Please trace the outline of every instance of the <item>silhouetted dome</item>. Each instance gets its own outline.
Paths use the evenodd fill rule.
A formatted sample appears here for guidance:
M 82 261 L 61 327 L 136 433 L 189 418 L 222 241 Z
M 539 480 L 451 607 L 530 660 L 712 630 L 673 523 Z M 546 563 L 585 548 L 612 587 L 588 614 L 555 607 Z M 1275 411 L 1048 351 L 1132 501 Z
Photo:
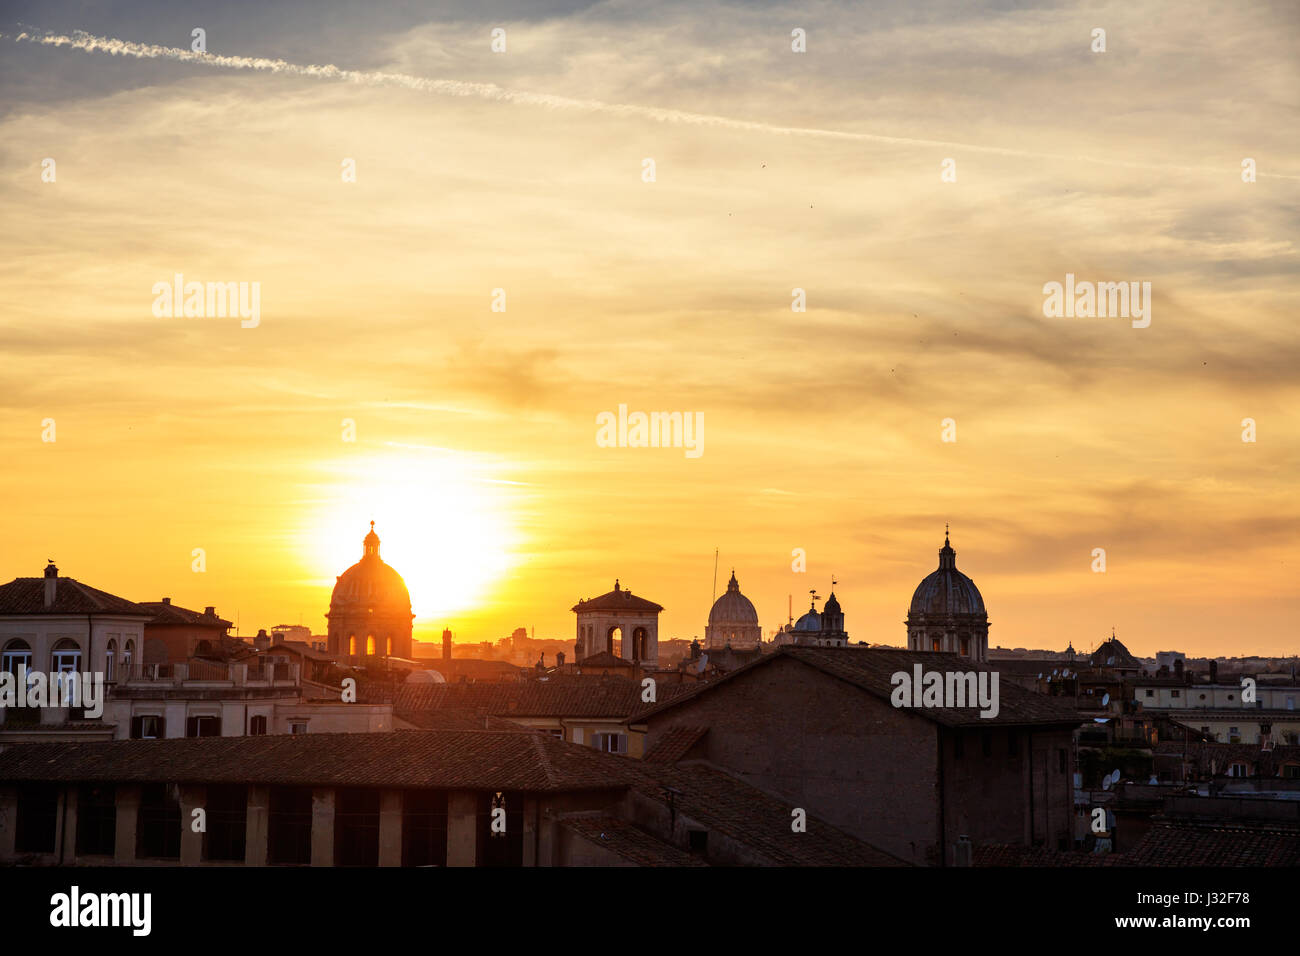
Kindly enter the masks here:
M 910 615 L 937 617 L 946 617 L 958 615 L 987 615 L 981 594 L 971 579 L 955 568 L 955 554 L 946 537 L 944 546 L 940 553 L 940 567 L 923 579 L 914 592 L 909 611 Z
M 734 626 L 754 626 L 758 624 L 758 615 L 752 603 L 740 592 L 737 580 L 733 571 L 726 592 L 717 599 L 710 612 L 708 623 L 711 626 L 723 629 Z
M 364 539 L 364 555 L 362 559 L 339 576 L 333 591 L 330 608 L 331 614 L 372 610 L 378 613 L 393 612 L 410 613 L 410 595 L 401 575 L 379 558 L 379 537 L 374 533 L 372 521 L 371 530 Z
M 841 613 L 841 607 L 833 591 L 828 598 L 823 608 L 823 615 L 837 615 Z

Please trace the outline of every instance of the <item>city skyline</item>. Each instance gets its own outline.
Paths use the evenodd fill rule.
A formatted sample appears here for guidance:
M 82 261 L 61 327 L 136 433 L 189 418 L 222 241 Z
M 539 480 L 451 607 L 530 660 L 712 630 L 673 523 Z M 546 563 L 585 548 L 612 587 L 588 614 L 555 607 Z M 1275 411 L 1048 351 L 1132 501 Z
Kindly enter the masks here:
M 429 22 L 398 11 L 292 4 L 204 15 L 146 2 L 98 12 L 60 2 L 16 8 L 1 23 L 2 254 L 0 492 L 11 505 L 0 574 L 34 577 L 52 556 L 66 575 L 132 598 L 211 606 L 248 629 L 300 621 L 321 633 L 334 577 L 357 560 L 369 520 L 412 593 L 418 638 L 496 639 L 520 626 L 570 636 L 572 603 L 622 584 L 663 605 L 664 638 L 704 636 L 718 548 L 719 593 L 732 566 L 768 634 L 835 577 L 851 640 L 901 645 L 911 591 L 933 568 L 949 521 L 958 563 L 987 599 L 991 645 L 1084 650 L 1116 632 L 1135 654 L 1283 655 L 1296 653 L 1297 306 L 1294 11 L 1283 5 L 1186 13 L 1180 4 L 1018 10 L 996 4 L 839 10 L 549 3 L 540 8 L 449 6 Z M 602 444 L 600 421 L 623 408 L 701 416 L 701 451 Z M 1049 314 L 1047 286 L 1076 283 L 1149 284 L 1142 319 Z M 257 317 L 182 315 L 189 282 L 258 285 Z M 211 59 L 189 57 L 199 27 Z

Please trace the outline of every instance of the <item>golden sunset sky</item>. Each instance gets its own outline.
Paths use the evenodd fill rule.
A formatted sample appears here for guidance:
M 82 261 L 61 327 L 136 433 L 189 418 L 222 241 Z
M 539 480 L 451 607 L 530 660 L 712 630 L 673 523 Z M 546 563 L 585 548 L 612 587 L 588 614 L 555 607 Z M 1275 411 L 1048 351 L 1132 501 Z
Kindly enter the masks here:
M 78 3 L 16 4 L 0 23 L 0 494 L 6 502 L 0 580 L 37 575 L 52 557 L 65 575 L 131 599 L 215 607 L 245 632 L 299 620 L 322 633 L 333 579 L 358 558 L 370 519 L 413 594 L 417 639 L 495 640 L 519 626 L 572 639 L 572 604 L 621 584 L 664 605 L 660 638 L 704 636 L 717 547 L 720 588 L 733 566 L 767 633 L 836 579 L 851 639 L 901 644 L 911 590 L 933 568 L 949 521 L 958 564 L 984 593 L 994 645 L 1089 650 L 1114 629 L 1135 654 L 1297 654 L 1298 282 L 1300 76 L 1295 5 L 969 4 L 641 4 L 400 5 L 123 3 L 87 13 Z M 433 89 L 84 50 L 15 38 L 74 32 L 189 51 L 193 27 L 204 27 L 208 53 L 456 82 Z M 1043 284 L 1078 279 L 1152 282 L 1152 325 L 1136 330 L 1126 318 L 1045 318 Z M 261 319 L 154 317 L 152 287 L 179 272 L 188 280 L 260 282 Z M 703 450 L 597 447 L 596 415 L 628 409 L 703 412 Z M 507 52 L 490 51 L 491 28 L 507 30 Z M 807 53 L 791 52 L 791 29 L 807 30 Z M 792 289 L 806 289 L 807 312 L 791 312 Z M 1106 29 L 1106 53 L 1091 51 L 1093 27 Z M 791 572 L 794 548 L 807 551 L 807 573 Z M 1107 573 L 1093 573 L 1093 548 L 1106 549 Z M 1257 161 L 1257 182 L 1241 181 L 1245 157 Z M 206 572 L 191 571 L 193 548 L 206 550 Z M 944 418 L 956 421 L 956 442 L 940 441 Z M 1257 442 L 1242 442 L 1244 418 L 1256 420 Z

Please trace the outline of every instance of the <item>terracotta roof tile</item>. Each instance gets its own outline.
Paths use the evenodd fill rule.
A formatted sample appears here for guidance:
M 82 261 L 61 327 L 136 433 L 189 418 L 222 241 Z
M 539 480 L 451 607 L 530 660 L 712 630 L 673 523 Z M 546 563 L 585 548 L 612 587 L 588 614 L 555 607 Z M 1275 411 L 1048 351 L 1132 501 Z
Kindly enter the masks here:
M 583 815 L 563 818 L 559 824 L 589 841 L 639 866 L 684 866 L 695 867 L 708 866 L 703 860 L 660 839 L 631 823 L 609 815 Z
M 81 583 L 72 578 L 58 577 L 55 598 L 51 607 L 46 608 L 44 602 L 45 578 L 17 578 L 5 585 L 0 585 L 0 615 L 65 614 L 99 613 L 151 617 L 153 613 L 149 608 Z

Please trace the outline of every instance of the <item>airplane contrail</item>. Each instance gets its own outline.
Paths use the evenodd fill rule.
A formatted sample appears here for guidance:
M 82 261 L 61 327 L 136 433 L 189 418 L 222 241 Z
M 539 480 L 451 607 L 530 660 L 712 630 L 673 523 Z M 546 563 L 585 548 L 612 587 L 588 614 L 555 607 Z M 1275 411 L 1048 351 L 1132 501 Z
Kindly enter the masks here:
M 1133 169 L 1225 174 L 1224 167 L 1145 163 L 1106 157 L 1074 156 L 992 146 L 806 127 L 792 127 L 675 109 L 613 103 L 508 89 L 489 83 L 434 79 L 399 73 L 348 70 L 332 65 L 295 64 L 281 59 L 214 54 L 98 36 L 75 30 L 72 35 L 19 33 L 13 39 L 47 46 L 66 47 L 90 53 L 98 52 L 141 59 L 167 59 L 225 69 L 248 70 L 339 81 L 366 86 L 388 86 L 447 96 L 471 97 L 514 104 L 645 118 L 661 122 L 781 135 L 915 147 L 938 148 L 1033 159 L 1082 162 Z M 1256 176 L 1300 180 L 1300 175 L 1258 172 Z

